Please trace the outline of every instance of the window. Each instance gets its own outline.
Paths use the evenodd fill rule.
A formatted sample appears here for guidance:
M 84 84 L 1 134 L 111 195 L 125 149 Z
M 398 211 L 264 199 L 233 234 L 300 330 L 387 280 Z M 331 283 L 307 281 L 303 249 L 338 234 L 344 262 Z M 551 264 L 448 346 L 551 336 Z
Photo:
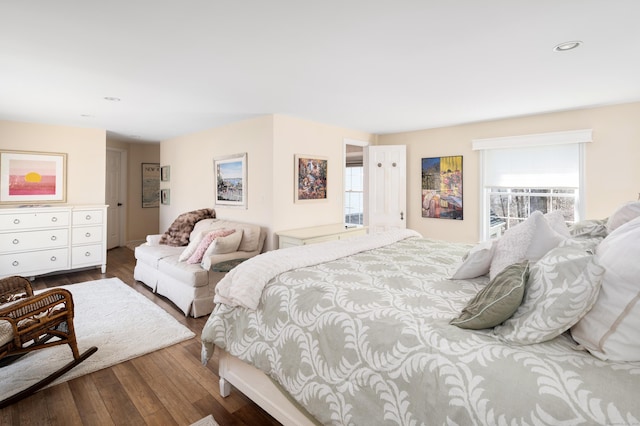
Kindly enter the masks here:
M 345 197 L 344 204 L 345 224 L 358 225 L 362 225 L 363 223 L 364 202 L 363 197 L 364 181 L 363 166 L 352 166 L 345 168 L 345 189 L 344 193 Z
M 560 210 L 568 224 L 580 219 L 584 210 L 581 194 L 583 193 L 583 162 L 584 142 L 591 142 L 591 130 L 584 130 L 504 138 L 473 140 L 473 148 L 481 151 L 481 239 L 492 238 L 523 221 L 534 211 L 545 213 Z
M 578 188 L 515 188 L 487 187 L 487 193 L 489 198 L 490 218 L 490 236 L 495 236 L 526 219 L 533 211 L 540 211 L 545 214 L 554 211 L 562 211 L 566 223 L 573 223 L 575 219 L 576 204 Z

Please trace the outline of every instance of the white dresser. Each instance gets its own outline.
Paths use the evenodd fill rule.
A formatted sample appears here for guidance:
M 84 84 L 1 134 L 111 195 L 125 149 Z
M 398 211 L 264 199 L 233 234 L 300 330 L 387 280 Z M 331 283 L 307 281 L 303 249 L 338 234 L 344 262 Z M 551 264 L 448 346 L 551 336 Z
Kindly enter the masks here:
M 106 217 L 106 205 L 84 206 L 71 206 L 65 205 L 57 207 L 40 207 L 0 208 L 0 277 L 15 275 L 31 277 L 48 273 L 97 266 L 101 267 L 102 273 L 106 273 L 106 238 L 107 234 Z
M 335 240 L 339 240 L 367 234 L 367 228 L 362 226 L 358 227 L 347 227 L 343 224 L 330 224 L 319 226 L 276 232 L 279 238 L 279 248 L 283 248 Z

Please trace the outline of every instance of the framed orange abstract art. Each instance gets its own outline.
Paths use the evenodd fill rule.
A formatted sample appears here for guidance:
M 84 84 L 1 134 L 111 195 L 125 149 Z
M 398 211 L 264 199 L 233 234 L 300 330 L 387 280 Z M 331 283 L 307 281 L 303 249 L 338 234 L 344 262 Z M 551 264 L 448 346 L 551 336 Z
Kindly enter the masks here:
M 66 202 L 66 167 L 67 153 L 49 153 L 18 151 L 2 151 L 0 153 L 0 204 L 35 204 L 59 202 Z

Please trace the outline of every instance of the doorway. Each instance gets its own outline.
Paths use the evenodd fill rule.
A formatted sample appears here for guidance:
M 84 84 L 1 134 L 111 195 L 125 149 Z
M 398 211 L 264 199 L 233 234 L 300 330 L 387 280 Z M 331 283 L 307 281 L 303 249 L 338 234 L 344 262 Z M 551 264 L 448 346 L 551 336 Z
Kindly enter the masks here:
M 107 211 L 107 249 L 123 246 L 125 239 L 124 230 L 126 226 L 125 221 L 125 212 L 122 201 L 126 196 L 126 178 L 127 160 L 126 151 L 111 148 L 107 148 L 106 157 L 105 202 L 108 206 Z
M 343 213 L 344 223 L 346 227 L 360 226 L 364 225 L 365 210 L 364 179 L 364 149 L 369 143 L 365 141 L 346 139 L 344 141 L 344 182 Z

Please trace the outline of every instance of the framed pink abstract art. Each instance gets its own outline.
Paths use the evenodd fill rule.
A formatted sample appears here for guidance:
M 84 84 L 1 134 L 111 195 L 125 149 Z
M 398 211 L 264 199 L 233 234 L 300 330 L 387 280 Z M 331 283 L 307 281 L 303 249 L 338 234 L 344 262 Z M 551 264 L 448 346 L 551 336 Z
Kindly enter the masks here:
M 0 153 L 0 204 L 34 204 L 58 202 L 66 202 L 66 163 L 67 153 L 49 153 L 14 151 L 2 151 Z

